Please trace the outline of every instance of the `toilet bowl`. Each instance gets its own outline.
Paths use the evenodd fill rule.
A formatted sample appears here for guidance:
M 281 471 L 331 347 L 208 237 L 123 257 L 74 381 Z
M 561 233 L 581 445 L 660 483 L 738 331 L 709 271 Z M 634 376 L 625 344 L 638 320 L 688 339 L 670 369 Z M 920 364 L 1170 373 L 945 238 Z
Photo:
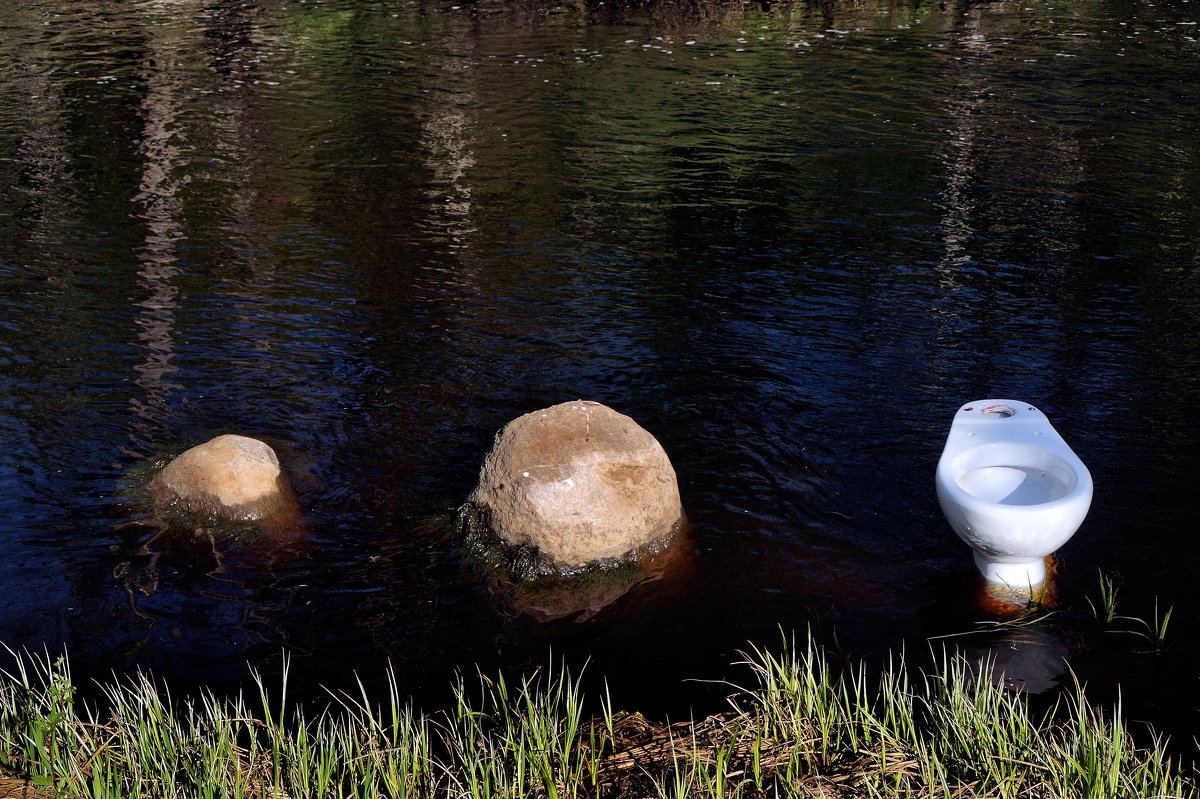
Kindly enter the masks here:
M 936 486 L 939 503 L 952 528 L 972 548 L 977 566 L 988 580 L 1018 588 L 1030 588 L 1045 581 L 1045 558 L 1064 544 L 1080 526 L 1090 506 L 1094 485 L 1087 469 L 1040 410 L 1024 402 L 991 399 L 962 405 L 955 416 L 936 470 Z

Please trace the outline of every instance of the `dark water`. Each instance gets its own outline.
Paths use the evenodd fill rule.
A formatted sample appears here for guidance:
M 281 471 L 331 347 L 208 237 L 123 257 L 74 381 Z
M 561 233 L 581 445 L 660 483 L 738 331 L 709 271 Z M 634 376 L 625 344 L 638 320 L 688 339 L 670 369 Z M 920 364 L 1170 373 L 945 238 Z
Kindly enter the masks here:
M 616 703 L 677 715 L 714 704 L 718 688 L 682 680 L 733 677 L 739 649 L 807 629 L 836 651 L 877 663 L 902 646 L 917 658 L 931 636 L 968 631 L 989 618 L 969 554 L 937 509 L 932 472 L 957 404 L 996 395 L 1038 403 L 1091 470 L 1097 487 L 1090 516 L 1057 560 L 1055 617 L 1016 633 L 953 639 L 996 654 L 1018 682 L 1043 693 L 1071 682 L 1067 664 L 1103 698 L 1122 680 L 1129 714 L 1185 735 L 1200 717 L 1195 530 L 1200 504 L 1200 3 L 1014 2 L 789 5 L 362 2 L 347 0 L 26 3 L 0 9 L 0 595 L 0 638 L 10 646 L 69 650 L 78 676 L 147 667 L 183 686 L 236 684 L 250 663 L 273 673 L 287 651 L 297 681 L 338 685 L 391 663 L 417 701 L 436 705 L 456 670 L 527 669 L 561 657 L 609 680 Z M 586 619 L 538 622 L 491 596 L 448 525 L 498 427 L 527 411 L 575 398 L 593 398 L 631 416 L 657 436 L 674 462 L 692 527 L 679 564 Z M 223 431 L 260 436 L 277 448 L 305 506 L 304 528 L 266 541 L 158 533 L 125 495 L 151 462 Z M 1089 615 L 1101 570 L 1121 577 L 1120 612 L 1145 616 L 1174 602 L 1167 652 L 1148 654 L 1138 637 L 1102 632 Z

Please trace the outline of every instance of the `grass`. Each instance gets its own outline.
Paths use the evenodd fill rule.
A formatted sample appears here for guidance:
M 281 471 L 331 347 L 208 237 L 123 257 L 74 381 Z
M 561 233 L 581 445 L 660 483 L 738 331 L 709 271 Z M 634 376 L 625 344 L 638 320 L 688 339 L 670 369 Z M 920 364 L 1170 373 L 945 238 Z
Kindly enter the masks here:
M 754 647 L 746 657 L 749 685 L 735 690 L 728 713 L 669 725 L 613 708 L 610 697 L 586 697 L 569 673 L 550 670 L 514 684 L 486 676 L 458 682 L 454 707 L 427 717 L 408 706 L 393 676 L 384 702 L 375 705 L 360 684 L 358 694 L 332 694 L 325 708 L 313 716 L 287 700 L 287 671 L 274 691 L 255 673 L 253 697 L 174 699 L 167 689 L 143 674 L 103 687 L 105 711 L 79 703 L 66 660 L 25 655 L 0 677 L 0 774 L 0 791 L 26 784 L 35 796 L 283 799 L 305 797 L 573 798 L 650 797 L 657 799 L 793 797 L 1084 797 L 1088 799 L 1197 796 L 1196 785 L 1167 754 L 1166 741 L 1152 735 L 1147 746 L 1133 743 L 1119 703 L 1103 712 L 1089 704 L 1080 686 L 1045 715 L 1033 715 L 1023 698 L 996 684 L 988 668 L 947 653 L 930 672 L 911 675 L 900 662 L 887 667 L 878 681 L 869 681 L 862 666 L 836 671 L 813 642 L 772 651 Z M 583 707 L 600 707 L 599 715 L 586 716 Z
M 1087 600 L 1097 621 L 1110 632 L 1134 635 L 1150 644 L 1155 652 L 1164 650 L 1167 630 L 1174 610 L 1174 605 L 1169 606 L 1164 613 L 1160 613 L 1159 599 L 1155 597 L 1153 615 L 1148 618 L 1120 614 L 1116 613 L 1119 579 L 1102 571 L 1099 576 L 1099 594 L 1098 601 Z

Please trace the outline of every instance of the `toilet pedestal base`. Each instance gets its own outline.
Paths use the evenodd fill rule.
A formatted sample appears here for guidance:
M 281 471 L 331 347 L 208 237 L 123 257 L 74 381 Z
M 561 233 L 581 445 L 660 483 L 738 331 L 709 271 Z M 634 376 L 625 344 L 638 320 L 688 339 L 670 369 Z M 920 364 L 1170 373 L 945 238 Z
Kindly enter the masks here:
M 975 563 L 985 578 L 992 582 L 1006 585 L 1014 589 L 1028 589 L 1044 582 L 1046 575 L 1045 559 L 1041 558 L 1018 562 L 1001 562 L 989 559 L 978 552 L 973 552 Z

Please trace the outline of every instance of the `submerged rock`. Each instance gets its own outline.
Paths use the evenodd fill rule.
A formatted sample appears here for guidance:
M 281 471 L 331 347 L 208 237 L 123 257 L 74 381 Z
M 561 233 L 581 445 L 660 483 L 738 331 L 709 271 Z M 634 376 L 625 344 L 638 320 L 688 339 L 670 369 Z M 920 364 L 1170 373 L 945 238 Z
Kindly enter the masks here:
M 468 499 L 492 534 L 511 547 L 532 547 L 556 568 L 571 571 L 596 562 L 629 557 L 674 536 L 683 524 L 683 514 L 675 472 L 659 442 L 630 418 L 596 402 L 580 400 L 529 413 L 509 423 L 497 435 L 481 469 L 479 483 Z
M 160 510 L 181 512 L 204 518 L 213 517 L 236 522 L 255 522 L 292 514 L 296 511 L 294 494 L 274 451 L 262 441 L 239 435 L 222 435 L 186 451 L 168 464 L 150 481 L 147 490 Z
M 493 572 L 489 576 L 489 589 L 513 610 L 542 622 L 552 622 L 569 618 L 576 622 L 586 622 L 601 613 L 611 605 L 645 584 L 661 581 L 686 581 L 691 570 L 690 548 L 685 545 L 685 534 L 681 531 L 680 535 L 664 542 L 664 546 L 637 550 L 637 560 L 628 559 L 602 567 L 595 567 L 576 574 L 539 575 L 529 579 L 517 579 L 511 575 Z

